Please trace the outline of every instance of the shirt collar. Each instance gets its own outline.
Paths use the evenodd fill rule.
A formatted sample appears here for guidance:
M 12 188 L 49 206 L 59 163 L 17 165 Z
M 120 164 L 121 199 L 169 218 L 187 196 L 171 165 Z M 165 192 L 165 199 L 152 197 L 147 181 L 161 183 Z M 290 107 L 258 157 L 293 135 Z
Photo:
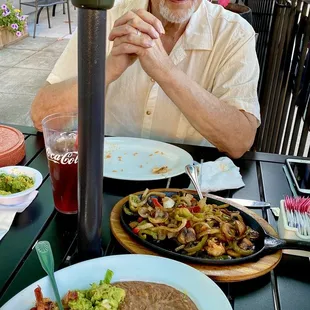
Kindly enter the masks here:
M 196 11 L 192 16 L 186 28 L 184 35 L 184 50 L 212 50 L 213 46 L 213 36 L 210 21 L 210 16 L 209 14 L 213 4 L 210 3 L 206 0 L 202 0 L 202 3 Z

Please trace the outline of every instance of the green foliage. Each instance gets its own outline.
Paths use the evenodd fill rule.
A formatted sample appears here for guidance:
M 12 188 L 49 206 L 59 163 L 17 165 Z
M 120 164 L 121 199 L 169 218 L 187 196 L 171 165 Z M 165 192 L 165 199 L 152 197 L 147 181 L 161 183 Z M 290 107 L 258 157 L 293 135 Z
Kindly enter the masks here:
M 7 3 L 1 5 L 0 10 L 0 28 L 3 27 L 7 29 L 9 31 L 13 33 L 17 36 L 21 36 L 23 33 L 25 29 L 26 21 L 26 16 L 22 15 L 22 12 L 18 9 L 15 8 L 10 1 L 5 2 Z

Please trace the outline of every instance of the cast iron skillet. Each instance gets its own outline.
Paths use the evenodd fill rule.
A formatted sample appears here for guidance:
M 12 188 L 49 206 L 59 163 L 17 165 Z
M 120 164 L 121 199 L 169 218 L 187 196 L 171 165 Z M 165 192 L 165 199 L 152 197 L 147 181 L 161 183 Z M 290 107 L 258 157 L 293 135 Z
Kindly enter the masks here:
M 137 235 L 133 233 L 129 225 L 130 222 L 137 220 L 137 216 L 128 216 L 122 209 L 121 216 L 121 223 L 125 230 L 135 239 L 141 243 L 157 252 L 181 261 L 188 261 L 194 263 L 217 265 L 229 265 L 238 264 L 250 261 L 257 260 L 263 256 L 282 249 L 293 249 L 310 251 L 310 242 L 299 241 L 279 239 L 269 235 L 255 219 L 243 211 L 232 206 L 228 206 L 228 210 L 233 211 L 239 211 L 244 220 L 245 224 L 259 233 L 259 237 L 254 241 L 255 249 L 254 253 L 246 257 L 227 259 L 215 259 L 207 255 L 205 257 L 197 256 L 190 256 L 173 251 L 179 245 L 173 240 L 168 240 L 160 241 L 154 240 L 150 237 L 144 240 Z M 207 203 L 221 205 L 223 202 L 208 197 Z M 169 197 L 176 194 L 176 191 L 172 192 L 166 191 L 165 194 Z M 128 201 L 126 205 L 128 208 Z M 199 200 L 196 196 L 195 198 Z

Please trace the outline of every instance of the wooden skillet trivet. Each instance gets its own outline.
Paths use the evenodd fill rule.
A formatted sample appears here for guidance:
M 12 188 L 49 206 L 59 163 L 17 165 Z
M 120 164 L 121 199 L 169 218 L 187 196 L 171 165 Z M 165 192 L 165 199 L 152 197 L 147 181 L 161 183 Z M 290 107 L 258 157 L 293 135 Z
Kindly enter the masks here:
M 235 265 L 227 265 L 229 266 L 221 265 L 217 266 L 213 265 L 207 265 L 195 263 L 185 263 L 204 273 L 217 282 L 235 282 L 247 280 L 259 277 L 269 272 L 275 268 L 280 261 L 282 256 L 282 251 L 278 251 L 270 255 L 267 255 L 256 261 Z M 134 254 L 144 254 L 160 256 L 161 255 L 143 246 L 142 244 L 135 240 L 125 231 L 120 222 L 120 216 L 123 205 L 128 201 L 128 197 L 125 197 L 116 204 L 112 210 L 110 217 L 111 230 L 117 240 L 125 249 Z M 277 237 L 276 231 L 264 219 L 260 217 L 254 212 L 238 204 L 232 203 L 227 201 L 223 198 L 213 195 L 208 195 L 208 197 L 227 203 L 240 209 L 255 218 L 266 231 L 268 233 L 273 236 Z M 181 190 L 175 189 L 154 189 L 154 191 L 174 191 L 178 192 Z M 192 193 L 192 191 L 186 191 Z M 142 194 L 143 192 L 137 193 Z

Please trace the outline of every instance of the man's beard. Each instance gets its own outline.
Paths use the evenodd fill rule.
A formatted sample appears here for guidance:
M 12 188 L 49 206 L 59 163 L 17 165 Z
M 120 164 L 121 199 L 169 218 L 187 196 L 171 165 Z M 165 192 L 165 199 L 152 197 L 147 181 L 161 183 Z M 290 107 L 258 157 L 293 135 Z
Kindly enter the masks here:
M 194 1 L 192 7 L 186 10 L 182 10 L 182 14 L 181 15 L 176 12 L 174 12 L 168 8 L 165 4 L 165 0 L 161 0 L 159 6 L 161 16 L 169 22 L 172 23 L 182 23 L 188 21 L 195 11 L 196 9 L 197 0 Z

